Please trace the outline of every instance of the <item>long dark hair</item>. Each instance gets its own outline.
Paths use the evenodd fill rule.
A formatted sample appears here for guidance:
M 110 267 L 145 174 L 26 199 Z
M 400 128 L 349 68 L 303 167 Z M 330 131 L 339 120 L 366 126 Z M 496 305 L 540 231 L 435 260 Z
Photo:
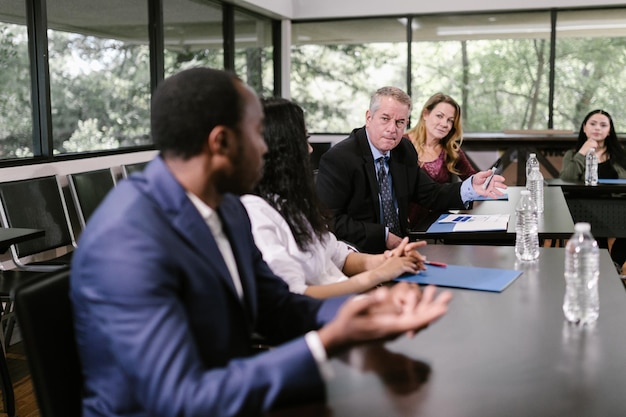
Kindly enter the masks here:
M 581 124 L 576 147 L 577 152 L 587 140 L 587 137 L 584 131 L 584 127 L 590 117 L 596 114 L 600 114 L 605 116 L 608 118 L 610 125 L 609 133 L 605 140 L 608 155 L 612 161 L 612 163 L 616 163 L 625 168 L 626 168 L 626 152 L 619 141 L 616 133 L 611 115 L 607 112 L 599 108 L 588 113 Z
M 313 241 L 315 236 L 321 239 L 327 231 L 327 218 L 323 213 L 315 190 L 312 166 L 310 160 L 303 109 L 291 101 L 280 98 L 262 99 L 265 116 L 264 137 L 269 150 L 265 156 L 265 167 L 263 176 L 253 192 L 265 200 L 281 214 L 288 224 L 300 249 L 305 250 Z

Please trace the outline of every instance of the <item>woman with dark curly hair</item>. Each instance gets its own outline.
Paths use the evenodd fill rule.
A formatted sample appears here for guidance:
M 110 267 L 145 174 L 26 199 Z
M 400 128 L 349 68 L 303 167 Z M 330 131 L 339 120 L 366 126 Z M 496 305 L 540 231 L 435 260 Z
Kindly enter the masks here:
M 435 181 L 439 183 L 445 183 L 452 182 L 457 175 L 463 181 L 477 172 L 471 164 L 465 154 L 461 149 L 462 135 L 461 109 L 457 102 L 451 97 L 442 93 L 436 93 L 427 100 L 422 109 L 419 120 L 416 126 L 405 133 L 413 144 L 418 154 L 418 163 L 421 169 L 425 172 Z M 414 224 L 427 213 L 428 209 L 414 203 L 409 208 L 409 222 Z
M 343 294 L 363 292 L 407 272 L 416 273 L 423 268 L 424 257 L 414 249 L 426 243 L 408 243 L 408 238 L 396 249 L 377 255 L 358 253 L 345 243 L 340 241 L 328 230 L 327 219 L 317 198 L 310 158 L 311 148 L 309 144 L 302 108 L 286 99 L 274 98 L 263 101 L 265 116 L 264 136 L 268 147 L 263 177 L 251 195 L 246 195 L 241 198 L 250 216 L 254 238 L 266 261 L 275 273 L 287 282 L 292 292 L 303 293 L 320 299 Z
M 598 158 L 598 178 L 609 179 L 626 178 L 626 152 L 618 139 L 612 118 L 608 112 L 600 109 L 596 109 L 588 113 L 583 120 L 579 132 L 576 148 L 565 153 L 560 178 L 567 181 L 584 181 L 586 154 L 590 148 L 595 148 L 595 152 Z M 626 275 L 626 239 L 620 239 L 608 238 L 606 245 L 610 250 L 611 256 L 622 275 Z

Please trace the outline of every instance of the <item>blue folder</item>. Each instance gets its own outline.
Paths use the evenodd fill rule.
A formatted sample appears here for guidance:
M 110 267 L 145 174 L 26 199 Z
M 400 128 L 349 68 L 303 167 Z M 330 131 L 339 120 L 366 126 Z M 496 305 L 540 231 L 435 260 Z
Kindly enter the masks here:
M 500 196 L 492 197 L 479 196 L 477 197 L 472 201 L 498 201 L 496 200 L 508 201 L 508 193 L 506 193 Z
M 598 183 L 601 184 L 626 184 L 626 179 L 598 179 Z
M 422 271 L 418 274 L 404 275 L 396 279 L 396 281 L 407 281 L 422 284 L 431 284 L 444 287 L 450 287 L 495 292 L 501 292 L 511 284 L 516 279 L 521 275 L 522 271 L 505 269 L 487 268 L 468 266 L 449 265 L 445 267 L 428 266 L 427 271 Z

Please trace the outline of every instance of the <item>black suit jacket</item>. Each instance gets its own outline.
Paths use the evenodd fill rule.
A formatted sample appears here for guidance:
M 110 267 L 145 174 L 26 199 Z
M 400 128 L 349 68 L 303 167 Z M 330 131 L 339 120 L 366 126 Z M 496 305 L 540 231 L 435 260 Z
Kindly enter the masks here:
M 371 253 L 381 253 L 386 249 L 385 234 L 385 226 L 381 223 L 378 184 L 373 157 L 364 127 L 352 131 L 349 137 L 332 147 L 322 155 L 316 180 L 319 197 L 323 204 L 333 213 L 332 226 L 337 237 L 354 245 L 364 252 Z M 408 234 L 408 207 L 410 200 L 435 210 L 464 208 L 460 195 L 461 183 L 445 184 L 438 184 L 419 168 L 416 150 L 408 139 L 403 138 L 390 154 L 389 167 L 393 182 L 394 193 L 398 206 L 399 217 L 403 234 Z

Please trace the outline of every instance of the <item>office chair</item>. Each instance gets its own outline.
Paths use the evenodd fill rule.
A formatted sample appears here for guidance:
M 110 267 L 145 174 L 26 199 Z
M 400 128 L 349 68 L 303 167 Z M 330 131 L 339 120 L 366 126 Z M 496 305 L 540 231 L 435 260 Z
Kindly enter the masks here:
M 0 183 L 0 220 L 3 227 L 41 229 L 45 231 L 45 236 L 24 242 L 11 245 L 11 253 L 13 261 L 18 269 L 37 271 L 50 271 L 61 267 L 70 263 L 72 252 L 76 244 L 70 225 L 65 200 L 56 176 L 41 177 Z
M 140 162 L 129 164 L 122 165 L 122 173 L 124 178 L 128 178 L 132 173 L 136 172 L 140 172 L 146 167 L 149 162 L 150 161 L 143 161 L 145 162 Z
M 104 169 L 71 174 L 67 175 L 70 190 L 76 209 L 80 226 L 84 228 L 89 218 L 110 190 L 114 188 L 116 183 L 114 174 L 110 168 Z
M 37 401 L 42 417 L 81 417 L 83 380 L 79 356 L 75 340 L 73 323 L 72 308 L 69 296 L 69 286 L 70 268 L 65 268 L 39 277 L 23 281 L 13 290 L 13 297 L 17 319 L 21 332 L 25 351 Z

